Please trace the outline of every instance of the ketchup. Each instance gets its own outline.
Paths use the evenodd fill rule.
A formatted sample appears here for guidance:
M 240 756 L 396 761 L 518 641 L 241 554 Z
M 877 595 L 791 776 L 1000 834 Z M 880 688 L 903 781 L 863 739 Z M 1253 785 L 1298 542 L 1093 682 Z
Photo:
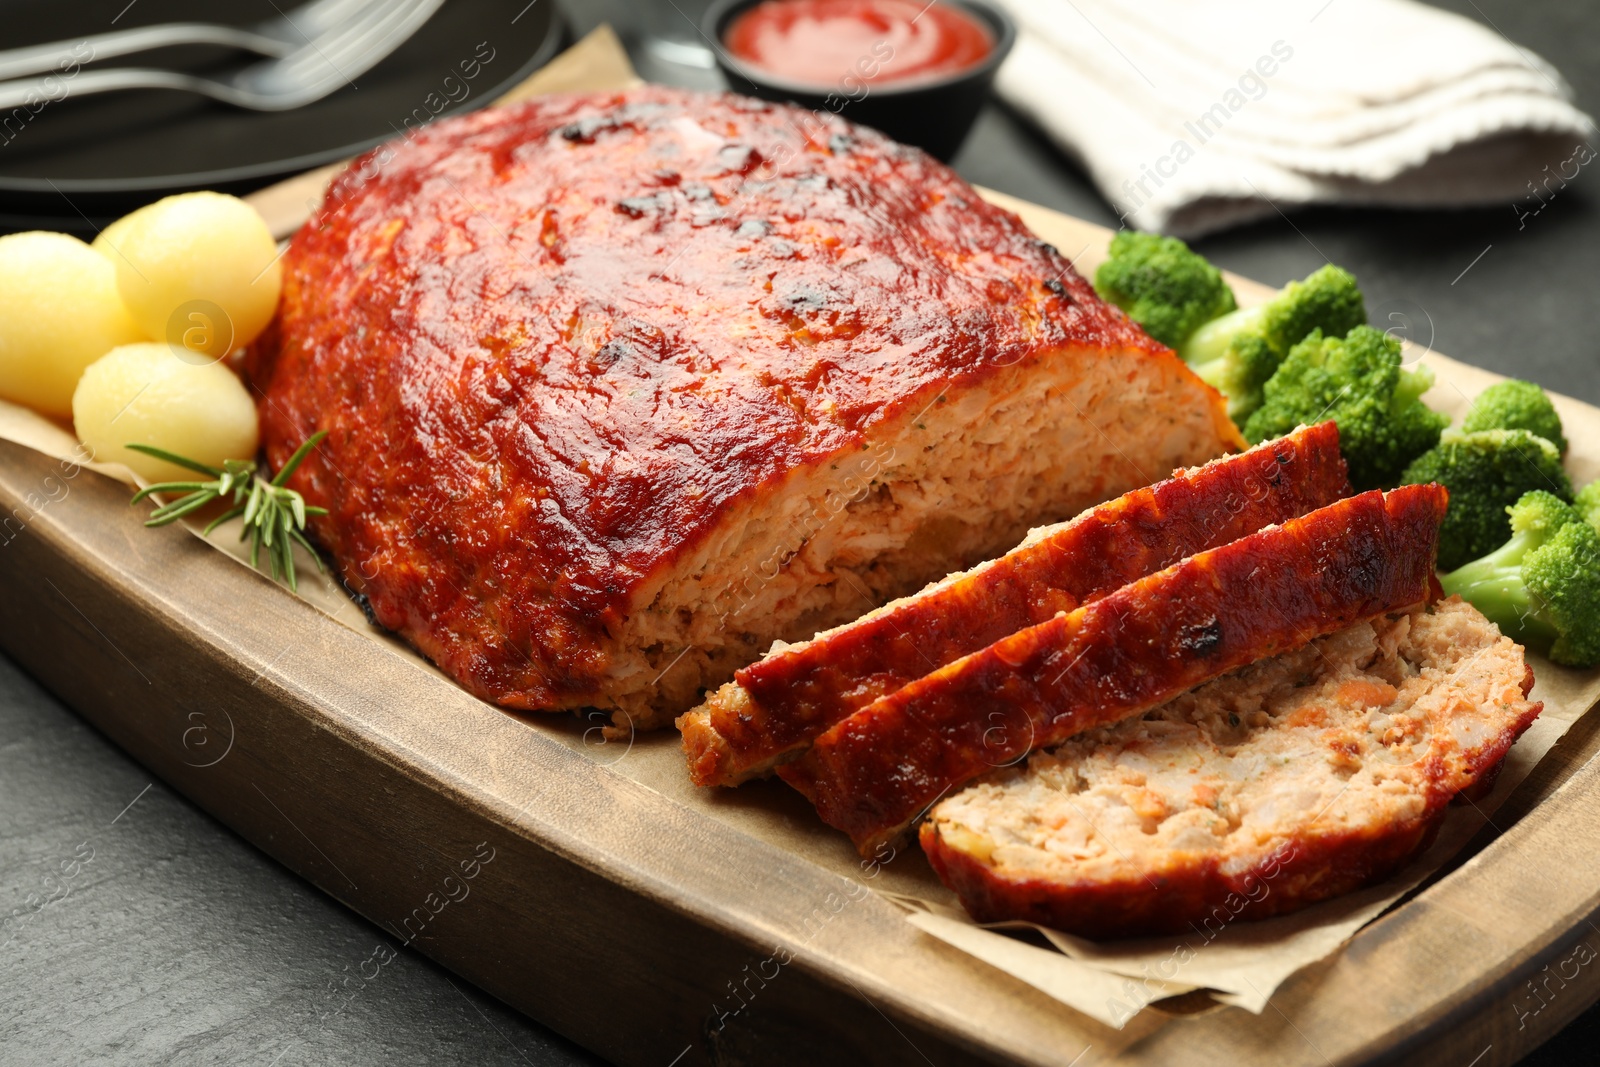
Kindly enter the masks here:
M 851 87 L 862 81 L 882 83 L 954 73 L 978 63 L 993 50 L 994 42 L 989 30 L 974 17 L 953 6 L 921 0 L 765 0 L 735 17 L 724 36 L 725 46 L 740 60 L 796 83 L 832 88 L 849 78 Z

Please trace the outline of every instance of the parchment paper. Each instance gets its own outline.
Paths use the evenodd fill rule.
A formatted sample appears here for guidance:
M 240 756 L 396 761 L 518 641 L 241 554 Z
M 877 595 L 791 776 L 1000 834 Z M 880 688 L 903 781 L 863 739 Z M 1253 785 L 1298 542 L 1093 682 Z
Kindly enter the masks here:
M 1530 656 L 1537 676 L 1533 697 L 1546 703 L 1543 714 L 1511 751 L 1494 792 L 1484 800 L 1452 809 L 1436 841 L 1425 855 L 1387 883 L 1286 917 L 1257 923 L 1234 923 L 1188 937 L 1099 944 L 1044 929 L 1025 939 L 972 923 L 914 847 L 879 865 L 867 884 L 904 907 L 907 919 L 928 934 L 1110 1026 L 1121 1028 L 1152 1001 L 1204 988 L 1218 1001 L 1260 1013 L 1277 987 L 1293 973 L 1335 952 L 1348 938 L 1429 876 L 1464 846 L 1578 717 L 1600 700 L 1600 670 L 1572 671 Z M 595 726 L 610 719 L 607 715 L 587 724 L 564 715 L 534 718 L 529 726 L 667 796 L 844 875 L 862 881 L 864 867 L 847 840 L 821 823 L 803 799 L 776 781 L 754 782 L 735 790 L 698 790 L 688 781 L 678 736 L 670 731 L 608 741 Z M 503 99 L 522 99 L 540 92 L 616 88 L 637 81 L 615 37 L 603 27 L 580 42 Z M 89 467 L 132 485 L 137 481 L 125 466 L 92 464 L 68 428 L 0 400 L 0 436 L 74 465 Z M 438 670 L 398 640 L 371 627 L 335 578 L 319 573 L 309 555 L 299 557 L 299 596 L 327 614 L 431 670 Z M 1433 367 L 1439 382 L 1426 398 L 1429 405 L 1458 417 L 1497 375 L 1408 345 L 1408 356 Z M 1571 443 L 1567 465 L 1576 485 L 1600 477 L 1600 409 L 1553 394 Z M 1076 258 L 1080 270 L 1088 274 L 1103 256 L 1110 233 L 995 194 L 1043 236 L 1065 250 L 1082 246 L 1086 232 L 1093 238 Z M 279 230 L 308 210 L 306 188 L 316 191 L 333 173 L 327 168 L 252 198 Z M 207 540 L 247 566 L 236 525 L 221 527 Z M 1231 278 L 1242 305 L 1258 302 L 1273 291 L 1246 279 Z

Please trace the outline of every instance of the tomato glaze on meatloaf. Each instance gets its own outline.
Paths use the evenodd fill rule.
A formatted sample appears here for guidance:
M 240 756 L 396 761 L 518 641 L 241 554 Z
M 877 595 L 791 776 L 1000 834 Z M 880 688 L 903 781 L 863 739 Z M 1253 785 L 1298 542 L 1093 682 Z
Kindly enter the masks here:
M 247 358 L 273 466 L 316 430 L 329 435 L 290 483 L 329 512 L 312 529 L 381 625 L 399 632 L 477 695 L 520 709 L 613 708 L 618 726 L 662 723 L 779 639 L 798 640 L 1016 543 L 1027 530 L 1243 445 L 1214 392 L 1092 290 L 1063 257 L 929 156 L 837 119 L 738 97 L 647 87 L 606 94 L 553 97 L 442 121 L 353 162 L 288 248 L 280 317 Z

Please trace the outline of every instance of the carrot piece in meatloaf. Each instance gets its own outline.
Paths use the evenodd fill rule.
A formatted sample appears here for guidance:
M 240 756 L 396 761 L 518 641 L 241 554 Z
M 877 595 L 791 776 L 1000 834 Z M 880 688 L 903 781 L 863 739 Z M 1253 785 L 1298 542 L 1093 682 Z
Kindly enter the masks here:
M 1520 648 L 1469 604 L 1456 599 L 1364 622 L 1211 681 L 1137 718 L 1089 732 L 939 802 L 921 828 L 921 845 L 937 872 L 978 921 L 1027 920 L 1094 939 L 1194 930 L 1209 937 L 1220 923 L 1282 914 L 1380 880 L 1427 846 L 1453 797 L 1484 782 L 1542 708 L 1527 699 L 1533 680 Z
M 1362 494 L 1192 557 L 1062 616 L 1025 630 L 955 662 L 877 701 L 827 730 L 800 760 L 779 767 L 779 774 L 811 799 L 825 822 L 848 833 L 865 854 L 901 833 L 937 800 L 982 774 L 1081 732 L 1137 715 L 1208 679 L 1369 618 L 1425 601 L 1431 592 L 1438 533 L 1448 497 L 1444 488 L 1430 484 Z
M 1192 555 L 1334 502 L 1350 492 L 1336 426 L 1330 421 L 1172 476 L 1091 509 L 1066 522 L 1036 530 L 1010 552 L 800 644 L 790 645 L 741 670 L 702 705 L 679 719 L 691 775 L 698 785 L 734 785 L 799 755 L 816 736 L 851 713 L 954 660 Z

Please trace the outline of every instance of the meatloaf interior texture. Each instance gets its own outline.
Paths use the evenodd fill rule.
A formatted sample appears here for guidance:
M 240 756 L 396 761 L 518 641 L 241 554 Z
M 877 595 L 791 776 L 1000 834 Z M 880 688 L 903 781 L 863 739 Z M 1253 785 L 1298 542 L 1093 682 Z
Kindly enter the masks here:
M 1209 923 L 1278 915 L 1379 880 L 1426 846 L 1452 798 L 1492 771 L 1542 708 L 1526 699 L 1533 680 L 1520 648 L 1470 605 L 1456 598 L 1359 624 L 1209 682 L 1134 720 L 1095 730 L 941 801 L 922 828 L 923 847 L 939 874 L 978 920 L 1025 919 L 1092 938 L 1206 929 Z
M 354 162 L 287 250 L 280 318 L 247 358 L 273 466 L 318 429 L 329 435 L 291 483 L 328 512 L 312 529 L 382 625 L 398 631 L 475 693 L 514 708 L 613 708 L 619 726 L 663 723 L 779 639 L 799 640 L 1015 544 L 1027 530 L 1243 445 L 1214 392 L 1091 290 L 1065 259 L 927 155 L 833 118 L 732 96 L 647 87 L 618 93 L 556 97 L 443 121 Z
M 849 714 L 956 659 L 1202 551 L 1334 502 L 1350 492 L 1334 422 L 1327 422 L 1202 466 L 1177 472 L 1170 479 L 1128 493 L 1059 524 L 1033 530 L 1021 545 L 999 558 L 958 573 L 804 643 L 782 647 L 748 667 L 679 720 L 692 779 L 701 785 L 733 785 L 798 755 L 813 738 Z

